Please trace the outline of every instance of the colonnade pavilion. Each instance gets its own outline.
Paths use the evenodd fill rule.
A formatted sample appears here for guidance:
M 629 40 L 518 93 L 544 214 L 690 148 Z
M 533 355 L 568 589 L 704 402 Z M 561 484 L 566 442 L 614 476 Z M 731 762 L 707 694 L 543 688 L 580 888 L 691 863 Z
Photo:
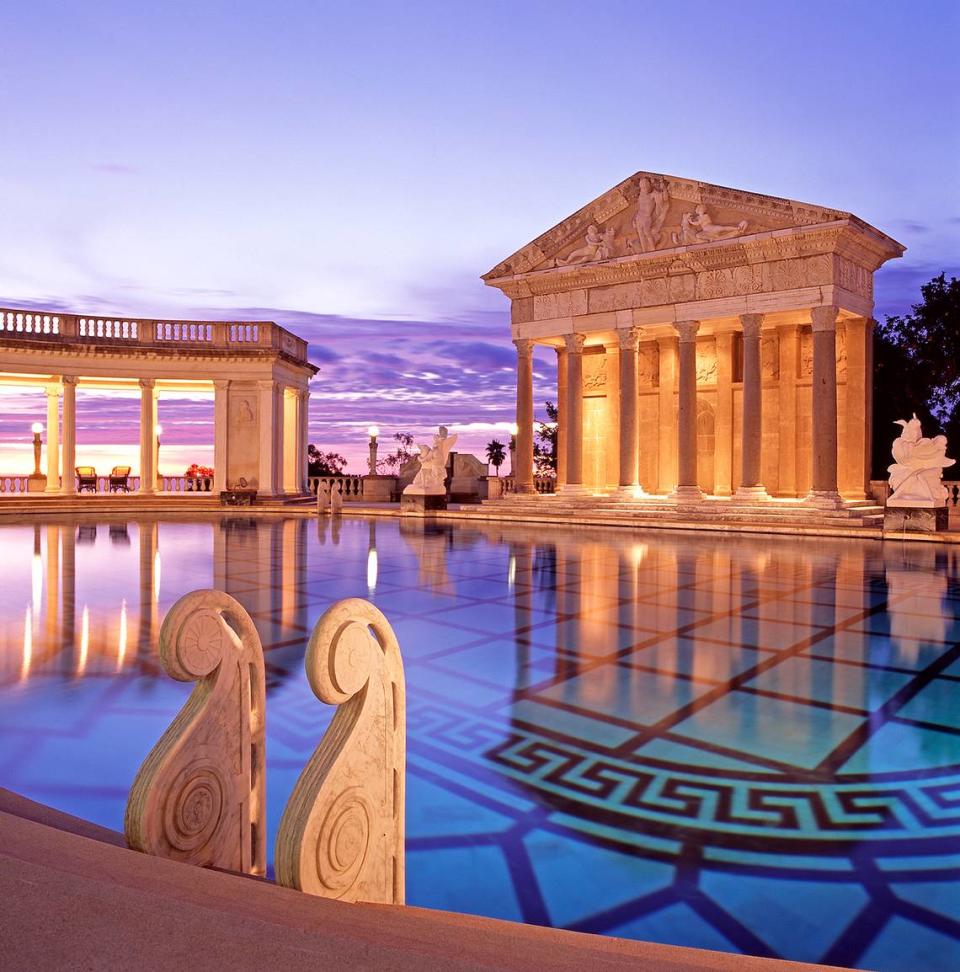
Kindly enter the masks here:
M 829 511 L 866 498 L 871 456 L 873 274 L 885 261 L 902 255 L 905 247 L 848 212 L 654 173 L 637 172 L 507 258 L 482 278 L 511 299 L 512 336 L 517 349 L 517 493 L 533 493 L 533 352 L 536 345 L 552 348 L 557 354 L 558 492 L 571 497 L 618 492 L 642 505 L 649 496 L 690 508 L 720 499 L 757 508 L 791 502 Z
M 0 308 L 0 387 L 32 388 L 45 393 L 47 401 L 45 493 L 69 496 L 76 491 L 76 390 L 139 390 L 140 399 L 140 443 L 139 494 L 157 492 L 157 400 L 160 392 L 179 393 L 212 392 L 214 400 L 214 491 L 222 491 L 242 483 L 266 499 L 306 493 L 307 454 L 308 382 L 318 369 L 307 362 L 307 343 L 273 322 L 210 322 L 107 318 Z

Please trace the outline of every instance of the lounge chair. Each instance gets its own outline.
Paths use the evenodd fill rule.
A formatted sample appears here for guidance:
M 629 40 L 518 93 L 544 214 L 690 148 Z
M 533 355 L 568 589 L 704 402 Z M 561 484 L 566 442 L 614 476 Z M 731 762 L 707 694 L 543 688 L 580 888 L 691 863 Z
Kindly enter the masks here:
M 117 491 L 122 491 L 129 492 L 129 479 L 131 468 L 130 466 L 115 466 L 111 471 L 109 478 L 109 484 L 108 488 L 110 492 Z
M 74 468 L 78 480 L 77 488 L 78 493 L 86 489 L 94 493 L 98 490 L 96 468 L 89 466 L 78 466 Z

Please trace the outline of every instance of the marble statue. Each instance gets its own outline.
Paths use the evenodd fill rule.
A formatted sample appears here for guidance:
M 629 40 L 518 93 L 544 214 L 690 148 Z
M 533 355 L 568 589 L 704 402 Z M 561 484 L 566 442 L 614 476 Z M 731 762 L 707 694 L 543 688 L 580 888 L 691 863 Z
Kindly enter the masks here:
M 611 226 L 601 233 L 596 224 L 591 224 L 588 228 L 585 239 L 585 245 L 573 251 L 565 258 L 557 258 L 555 262 L 557 266 L 567 266 L 609 259 L 613 256 L 613 247 L 615 236 L 615 229 Z
M 263 654 L 260 638 L 249 615 L 235 599 L 220 591 L 198 590 L 181 597 L 166 615 L 159 636 L 159 658 L 166 672 L 177 680 L 197 682 L 186 703 L 140 767 L 130 792 L 125 813 L 125 835 L 130 848 L 186 863 L 260 875 L 265 874 L 265 688 Z
M 411 484 L 404 489 L 404 495 L 445 495 L 446 491 L 445 485 L 447 461 L 450 453 L 457 439 L 457 435 L 449 436 L 447 428 L 441 425 L 430 446 L 418 444 L 420 455 L 420 468 Z
M 403 904 L 405 899 L 405 684 L 401 655 L 396 636 L 384 615 L 368 601 L 354 597 L 334 603 L 318 622 L 308 644 L 305 667 L 308 680 L 318 699 L 337 707 L 332 721 L 297 781 L 279 825 L 275 853 L 276 882 L 318 896 L 375 903 Z
M 322 516 L 326 514 L 331 507 L 330 487 L 328 483 L 322 480 L 318 483 L 317 492 L 317 512 L 318 516 Z
M 742 234 L 747 230 L 748 222 L 743 220 L 736 224 L 715 224 L 708 212 L 706 206 L 698 204 L 693 212 L 684 213 L 681 218 L 679 232 L 671 234 L 672 241 L 677 245 L 708 242 L 734 237 Z
M 942 434 L 931 439 L 923 437 L 920 422 L 915 413 L 910 420 L 898 420 L 894 423 L 902 426 L 901 434 L 892 444 L 892 454 L 896 462 L 888 467 L 891 494 L 887 501 L 887 506 L 920 507 L 943 507 L 948 492 L 941 482 L 943 469 L 952 465 L 957 461 L 946 457 L 947 439 Z
M 343 500 L 342 483 L 332 483 L 330 489 L 330 511 L 332 516 L 337 517 L 342 513 Z
M 660 244 L 662 227 L 666 219 L 669 205 L 669 196 L 665 189 L 654 188 L 649 178 L 643 177 L 639 183 L 639 192 L 632 222 L 639 241 L 633 245 L 643 252 L 650 252 Z

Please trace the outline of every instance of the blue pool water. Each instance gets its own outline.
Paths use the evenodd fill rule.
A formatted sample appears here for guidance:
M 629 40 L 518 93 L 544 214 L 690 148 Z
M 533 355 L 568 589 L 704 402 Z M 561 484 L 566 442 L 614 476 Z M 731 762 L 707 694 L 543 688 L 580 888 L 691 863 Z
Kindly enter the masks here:
M 408 695 L 407 902 L 626 937 L 898 972 L 953 970 L 960 966 L 960 562 L 956 548 L 916 544 L 589 531 L 519 525 L 444 527 L 393 521 L 231 518 L 206 521 L 59 522 L 0 526 L 0 786 L 119 830 L 126 795 L 137 768 L 191 690 L 161 673 L 154 648 L 159 625 L 172 603 L 188 590 L 213 586 L 236 596 L 252 615 L 266 648 L 269 846 L 286 799 L 332 715 L 307 687 L 302 656 L 311 628 L 332 600 L 369 596 L 394 624 L 404 657 Z

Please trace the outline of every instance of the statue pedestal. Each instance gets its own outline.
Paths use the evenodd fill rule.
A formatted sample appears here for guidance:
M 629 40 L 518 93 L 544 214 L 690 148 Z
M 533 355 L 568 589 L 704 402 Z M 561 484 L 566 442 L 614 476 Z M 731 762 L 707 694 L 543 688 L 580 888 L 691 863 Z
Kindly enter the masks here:
M 906 506 L 892 506 L 888 505 L 885 510 L 883 528 L 884 532 L 904 532 L 933 533 L 947 529 L 949 513 L 945 506 L 934 507 Z
M 423 514 L 430 511 L 445 510 L 447 506 L 446 496 L 442 494 L 424 494 L 404 492 L 401 497 L 401 513 Z
M 46 475 L 33 473 L 28 477 L 27 490 L 29 492 L 42 492 L 46 491 L 47 479 Z
M 363 477 L 362 484 L 362 499 L 367 502 L 390 502 L 394 496 L 398 481 L 398 477 L 391 475 L 368 475 Z

